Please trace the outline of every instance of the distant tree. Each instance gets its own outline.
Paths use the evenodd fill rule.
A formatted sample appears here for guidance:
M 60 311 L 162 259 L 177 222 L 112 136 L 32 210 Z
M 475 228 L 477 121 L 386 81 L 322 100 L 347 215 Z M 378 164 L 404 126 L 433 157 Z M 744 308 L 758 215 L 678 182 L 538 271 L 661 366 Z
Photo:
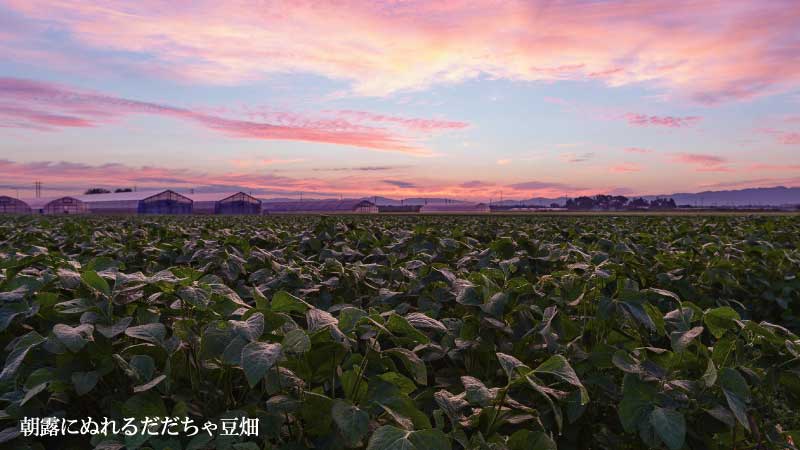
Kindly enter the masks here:
M 641 197 L 639 197 L 632 200 L 627 204 L 631 208 L 641 209 L 649 207 L 650 203 L 645 199 Z
M 559 208 L 562 206 L 558 203 L 553 202 L 553 203 L 550 204 L 550 208 Z
M 609 195 L 604 194 L 600 194 L 595 196 L 594 201 L 594 207 L 605 210 L 609 210 L 611 203 L 613 197 Z
M 103 194 L 110 193 L 112 192 L 108 190 L 103 188 L 91 188 L 87 190 L 86 190 L 84 194 L 86 195 Z
M 132 192 L 134 191 L 130 188 L 118 188 L 113 191 L 116 193 L 128 192 Z
M 658 198 L 651 201 L 650 206 L 651 209 L 675 209 L 677 206 L 673 198 Z
M 595 208 L 596 202 L 593 198 L 585 196 L 581 196 L 574 199 L 568 199 L 566 203 L 566 208 L 572 210 L 590 210 Z
M 615 210 L 624 209 L 628 203 L 629 199 L 624 196 L 618 195 L 613 197 L 612 198 L 610 204 L 610 208 Z

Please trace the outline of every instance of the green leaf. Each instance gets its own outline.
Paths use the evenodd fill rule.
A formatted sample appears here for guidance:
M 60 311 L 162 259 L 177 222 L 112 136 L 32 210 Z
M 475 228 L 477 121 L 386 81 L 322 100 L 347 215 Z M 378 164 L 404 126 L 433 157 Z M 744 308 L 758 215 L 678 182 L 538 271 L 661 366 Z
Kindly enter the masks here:
M 264 332 L 265 326 L 265 322 L 264 315 L 259 312 L 252 314 L 246 321 L 240 321 L 230 320 L 228 321 L 235 333 L 237 334 L 249 342 L 258 340 Z
M 270 307 L 273 312 L 297 312 L 304 313 L 309 309 L 313 307 L 301 299 L 285 291 L 280 291 L 273 295 Z
M 650 422 L 657 434 L 670 450 L 677 450 L 683 447 L 686 433 L 686 424 L 683 414 L 674 410 L 657 407 L 650 413 Z
M 623 350 L 617 350 L 612 357 L 612 363 L 618 368 L 623 371 L 627 373 L 640 374 L 642 371 L 639 361 L 633 358 L 627 351 Z
M 722 388 L 735 394 L 747 402 L 751 402 L 751 396 L 750 389 L 746 381 L 738 371 L 732 368 L 724 368 L 720 370 L 719 378 L 720 384 Z
M 409 321 L 405 318 L 397 314 L 391 314 L 386 322 L 385 327 L 394 334 L 406 337 L 417 343 L 429 343 L 429 338 L 409 323 Z
M 130 337 L 158 344 L 163 344 L 165 338 L 167 333 L 166 327 L 161 322 L 156 322 L 127 328 L 124 333 Z
M 432 331 L 446 333 L 447 329 L 443 323 L 424 314 L 417 312 L 406 315 L 405 320 L 413 327 L 419 329 Z
M 122 406 L 121 411 L 124 417 L 138 418 L 151 417 L 165 417 L 167 414 L 167 409 L 160 395 L 153 390 L 147 392 L 134 395 L 127 400 Z
M 84 395 L 94 389 L 100 377 L 97 371 L 92 371 L 88 372 L 76 372 L 72 374 L 71 378 L 76 392 L 78 396 Z
M 311 346 L 311 340 L 304 330 L 300 329 L 295 329 L 286 333 L 282 342 L 283 350 L 289 353 L 304 353 L 310 350 Z
M 723 392 L 729 407 L 738 421 L 747 431 L 751 431 L 747 414 L 745 401 L 741 397 L 730 391 L 723 389 Z
M 548 393 L 548 388 L 541 386 L 534 380 L 532 376 L 529 375 L 525 377 L 531 387 L 536 391 L 542 396 L 543 396 L 548 403 L 554 415 L 554 417 L 557 427 L 559 433 L 561 432 L 563 424 L 563 413 L 560 407 L 553 400 Z
M 750 389 L 743 377 L 737 370 L 730 368 L 723 368 L 719 374 L 719 382 L 729 407 L 740 424 L 750 432 L 750 428 L 746 404 L 751 401 L 751 396 Z
M 121 334 L 125 331 L 132 321 L 134 317 L 127 316 L 129 317 L 124 317 L 112 325 L 98 324 L 95 325 L 98 332 L 107 338 L 111 339 Z
M 718 339 L 722 337 L 727 331 L 735 329 L 736 325 L 735 321 L 740 320 L 739 314 L 731 307 L 726 306 L 708 310 L 704 315 L 703 319 L 710 332 Z
M 13 427 L 8 427 L 0 431 L 0 444 L 10 441 L 16 438 L 22 434 L 17 426 L 11 426 Z
M 20 302 L 18 303 L 11 303 L 0 308 L 0 332 L 5 331 L 16 317 L 20 315 L 30 313 L 32 308 L 29 308 L 25 302 Z
M 369 429 L 369 414 L 355 406 L 343 400 L 335 400 L 333 404 L 331 412 L 332 418 L 340 433 L 347 443 L 349 447 L 357 447 L 362 438 L 366 435 Z
M 427 385 L 427 370 L 424 363 L 416 354 L 409 350 L 400 347 L 386 350 L 382 353 L 398 356 L 408 371 L 412 374 L 415 381 L 421 385 Z
M 465 389 L 465 396 L 466 400 L 473 404 L 476 404 L 484 407 L 490 405 L 494 398 L 488 388 L 479 379 L 469 376 L 462 376 L 461 381 Z
M 508 446 L 509 450 L 557 450 L 557 445 L 549 435 L 541 431 L 522 430 L 518 430 L 511 435 L 508 442 Z
M 638 375 L 626 374 L 623 379 L 623 397 L 617 410 L 621 422 L 626 432 L 633 433 L 637 431 L 640 422 L 646 419 L 652 411 L 658 390 L 656 386 L 651 383 L 645 382 L 639 379 Z
M 56 324 L 53 328 L 53 333 L 59 341 L 73 353 L 77 353 L 84 347 L 91 337 L 94 330 L 94 327 L 90 324 L 84 324 L 77 327 L 72 327 L 65 324 Z
M 50 382 L 44 382 L 30 388 L 26 391 L 24 396 L 20 402 L 20 407 L 26 403 L 40 393 L 46 389 Z
M 84 283 L 88 286 L 106 295 L 107 296 L 111 294 L 111 289 L 107 281 L 92 270 L 87 270 L 81 274 L 81 278 Z
M 377 429 L 370 438 L 367 448 L 367 450 L 450 450 L 451 446 L 449 438 L 441 430 L 435 429 L 416 431 L 407 431 L 390 425 L 386 425 Z
M 675 331 L 670 334 L 670 337 L 672 348 L 677 353 L 684 352 L 694 339 L 701 335 L 704 329 L 702 326 L 698 326 L 686 331 Z
M 138 393 L 147 391 L 151 389 L 159 384 L 167 378 L 166 375 L 162 374 L 154 378 L 148 382 L 144 384 L 133 387 L 133 392 Z
M 248 382 L 251 388 L 256 386 L 270 368 L 276 364 L 281 355 L 281 345 L 277 344 L 261 342 L 253 342 L 242 348 L 241 359 L 241 364 Z
M 6 359 L 5 365 L 0 375 L 0 383 L 12 379 L 21 365 L 25 357 L 31 349 L 43 343 L 46 339 L 35 331 L 31 331 L 17 340 L 13 350 L 9 354 Z
M 716 368 L 712 359 L 708 359 L 707 368 L 702 378 L 706 386 L 707 387 L 711 387 L 716 383 L 718 374 Z
M 409 378 L 397 372 L 387 372 L 382 374 L 378 375 L 378 378 L 389 383 L 393 384 L 399 388 L 401 393 L 408 395 L 415 391 L 417 388 L 416 384 Z
M 562 355 L 554 355 L 537 367 L 533 372 L 539 374 L 544 373 L 553 375 L 570 384 L 576 387 L 578 387 L 581 393 L 581 405 L 585 404 L 589 402 L 589 397 L 588 392 L 567 360 Z
M 517 369 L 525 369 L 529 370 L 528 366 L 527 366 L 518 359 L 510 355 L 498 352 L 496 355 L 500 364 L 502 368 L 506 374 L 509 382 L 514 379 L 517 374 Z

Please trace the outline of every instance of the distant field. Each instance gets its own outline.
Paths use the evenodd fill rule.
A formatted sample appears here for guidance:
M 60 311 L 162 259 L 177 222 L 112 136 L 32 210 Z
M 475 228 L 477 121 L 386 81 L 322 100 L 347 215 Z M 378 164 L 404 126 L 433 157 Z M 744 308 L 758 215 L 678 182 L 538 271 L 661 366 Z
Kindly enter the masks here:
M 671 212 L 659 213 L 563 213 L 466 216 L 410 215 L 229 217 L 225 216 L 0 217 L 0 382 L 0 449 L 174 448 L 261 449 L 506 449 L 783 448 L 800 437 L 800 219 L 797 215 Z M 178 416 L 201 422 L 243 417 L 260 419 L 258 436 L 79 436 L 39 441 L 19 435 L 16 424 L 23 416 L 68 418 Z

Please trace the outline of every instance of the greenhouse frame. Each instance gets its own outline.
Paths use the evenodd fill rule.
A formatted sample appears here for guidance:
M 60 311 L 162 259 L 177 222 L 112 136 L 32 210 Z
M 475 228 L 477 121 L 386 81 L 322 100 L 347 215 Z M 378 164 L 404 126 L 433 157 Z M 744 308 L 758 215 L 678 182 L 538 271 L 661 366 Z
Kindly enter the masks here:
M 97 214 L 191 214 L 193 210 L 193 200 L 172 190 L 161 190 L 159 191 L 143 191 L 85 195 L 77 198 L 88 205 L 90 212 Z
M 484 203 L 431 203 L 422 206 L 421 213 L 445 214 L 452 213 L 485 213 L 490 212 L 489 205 Z
M 214 193 L 200 193 L 184 194 L 189 198 L 193 200 L 193 213 L 198 214 L 215 214 L 238 215 L 256 215 L 261 213 L 261 207 L 262 201 L 246 193 L 240 191 L 238 192 Z
M 25 202 L 31 207 L 31 212 L 35 213 L 48 215 L 67 214 L 84 214 L 89 212 L 87 204 L 76 197 L 70 196 L 62 196 L 64 197 L 26 199 Z
M 7 196 L 0 196 L 0 214 L 27 214 L 31 212 L 30 206 L 25 202 L 19 199 L 13 197 Z
M 365 214 L 378 212 L 378 207 L 373 203 L 367 200 L 351 199 L 346 199 L 342 200 L 316 200 L 273 202 L 262 202 L 261 206 L 262 210 L 262 214 L 323 214 L 327 213 L 334 214 Z

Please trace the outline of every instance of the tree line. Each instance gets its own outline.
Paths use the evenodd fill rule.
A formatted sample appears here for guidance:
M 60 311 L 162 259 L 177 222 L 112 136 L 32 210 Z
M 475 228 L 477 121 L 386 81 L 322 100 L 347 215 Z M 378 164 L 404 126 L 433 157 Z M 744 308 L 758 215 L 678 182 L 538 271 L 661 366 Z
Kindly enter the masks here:
M 107 189 L 101 188 L 90 188 L 84 192 L 85 195 L 104 194 L 111 193 L 112 191 Z M 115 193 L 129 192 L 133 192 L 133 189 L 129 188 L 118 188 L 113 191 Z
M 582 196 L 572 199 L 567 199 L 565 207 L 570 210 L 611 210 L 634 209 L 675 209 L 677 206 L 673 198 L 657 198 L 650 201 L 641 197 L 630 199 L 624 196 L 618 195 L 607 195 L 601 194 L 592 197 L 588 196 Z

